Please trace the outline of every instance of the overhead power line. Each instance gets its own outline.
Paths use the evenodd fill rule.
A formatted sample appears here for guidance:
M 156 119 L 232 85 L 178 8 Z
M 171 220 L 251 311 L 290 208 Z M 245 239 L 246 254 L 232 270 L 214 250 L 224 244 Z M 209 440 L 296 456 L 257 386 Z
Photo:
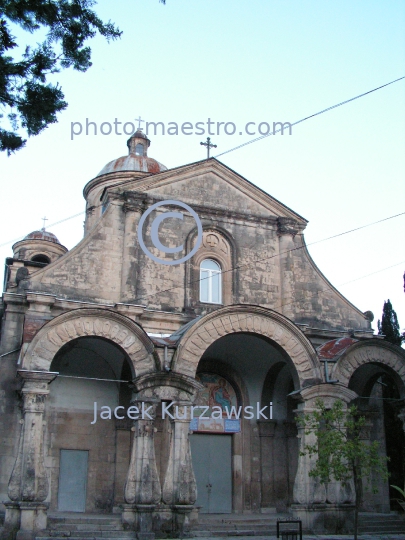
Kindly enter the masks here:
M 365 278 L 376 274 L 387 270 L 401 265 L 404 264 L 405 264 L 405 261 L 401 261 L 401 262 L 384 268 L 371 273 L 365 275 L 354 279 L 336 286 L 338 287 L 343 286 L 354 282 Z
M 390 85 L 405 79 L 405 75 L 395 80 L 389 82 L 383 85 L 351 98 L 310 115 L 291 124 L 293 126 L 319 115 L 358 99 L 383 88 Z M 212 157 L 217 158 L 221 156 L 258 141 L 280 132 L 284 128 L 280 128 L 272 133 L 260 136 L 228 150 Z M 86 212 L 80 212 L 80 213 L 70 216 L 54 223 L 48 225 L 48 228 L 55 226 L 61 223 L 79 216 Z M 0 248 L 22 239 L 23 235 L 14 239 L 0 244 Z M 195 163 L 189 166 L 194 167 Z
M 84 210 L 81 212 L 63 219 L 48 225 L 47 228 L 50 228 L 55 226 L 59 224 L 79 216 L 85 214 Z M 19 237 L 0 244 L 0 248 L 23 239 L 24 237 L 25 239 L 25 235 L 23 236 L 19 236 Z
M 346 231 L 306 244 L 285 251 L 271 256 L 255 260 L 251 262 L 233 267 L 220 273 L 221 275 L 227 273 L 254 265 L 258 263 L 272 259 L 291 252 L 300 250 L 300 249 L 334 239 L 368 227 L 405 215 L 405 212 L 390 216 L 362 226 Z M 141 296 L 136 298 L 135 302 L 164 293 L 180 288 L 182 286 L 179 285 L 150 294 Z M 208 277 L 205 278 L 193 280 L 188 283 L 188 286 L 210 278 Z
M 397 82 L 401 80 L 405 79 L 405 76 L 389 82 L 383 85 L 351 98 L 329 107 L 318 112 L 310 115 L 295 122 L 290 125 L 293 126 L 312 118 L 351 102 L 367 95 Z M 270 133 L 255 138 L 242 144 L 218 154 L 213 157 L 217 158 L 231 152 L 275 134 L 283 130 L 283 127 Z

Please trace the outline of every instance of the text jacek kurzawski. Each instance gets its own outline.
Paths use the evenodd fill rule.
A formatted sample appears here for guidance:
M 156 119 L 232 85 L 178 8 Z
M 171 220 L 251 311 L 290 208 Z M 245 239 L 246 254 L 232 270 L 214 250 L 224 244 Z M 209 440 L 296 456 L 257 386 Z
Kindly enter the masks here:
M 272 419 L 272 410 L 273 406 L 272 402 L 268 405 L 262 407 L 260 403 L 256 403 L 256 406 L 235 407 L 237 406 L 227 407 L 225 410 L 219 406 L 210 407 L 201 405 L 179 406 L 173 403 L 161 402 L 161 417 L 180 420 L 197 418 L 202 419 L 220 419 L 224 418 L 231 419 L 263 419 L 265 420 Z M 142 402 L 141 407 L 132 405 L 126 409 L 124 406 L 118 406 L 114 408 L 107 406 L 101 406 L 99 416 L 101 420 L 109 420 L 113 418 L 122 419 L 126 416 L 130 419 L 134 420 L 143 419 L 153 419 L 153 406 Z M 94 418 L 92 424 L 96 424 L 98 417 L 98 403 L 94 401 Z

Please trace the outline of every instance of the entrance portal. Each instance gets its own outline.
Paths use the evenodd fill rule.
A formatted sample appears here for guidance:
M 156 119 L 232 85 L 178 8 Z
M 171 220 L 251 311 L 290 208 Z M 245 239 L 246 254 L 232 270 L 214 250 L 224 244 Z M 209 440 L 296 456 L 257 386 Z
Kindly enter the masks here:
M 192 434 L 190 438 L 193 466 L 197 484 L 197 498 L 196 505 L 201 507 L 200 513 L 232 513 L 232 469 L 231 465 L 232 451 L 232 435 Z

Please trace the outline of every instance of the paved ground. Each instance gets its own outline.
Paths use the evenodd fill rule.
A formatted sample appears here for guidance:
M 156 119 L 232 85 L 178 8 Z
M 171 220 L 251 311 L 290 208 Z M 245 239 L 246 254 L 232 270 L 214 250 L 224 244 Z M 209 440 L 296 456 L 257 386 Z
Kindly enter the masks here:
M 353 540 L 353 535 L 323 535 L 303 534 L 303 540 Z M 403 534 L 395 534 L 387 535 L 389 534 L 375 535 L 359 535 L 358 538 L 360 540 L 405 540 L 405 530 Z M 277 536 L 234 536 L 234 537 L 228 535 L 227 540 L 277 540 Z M 224 540 L 224 537 L 204 537 L 200 540 Z

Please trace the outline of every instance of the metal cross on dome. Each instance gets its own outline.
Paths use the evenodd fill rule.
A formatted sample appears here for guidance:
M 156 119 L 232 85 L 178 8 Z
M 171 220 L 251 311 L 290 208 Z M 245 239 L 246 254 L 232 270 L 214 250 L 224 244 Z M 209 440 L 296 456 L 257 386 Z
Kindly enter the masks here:
M 217 145 L 212 144 L 211 141 L 210 137 L 207 137 L 207 141 L 205 142 L 200 142 L 200 145 L 206 146 L 207 150 L 207 159 L 209 159 L 210 155 L 210 148 L 217 148 Z
M 140 115 L 139 118 L 136 118 L 135 121 L 138 121 L 138 130 L 142 129 L 141 128 L 141 122 L 145 122 L 141 117 Z
M 44 217 L 40 219 L 44 220 L 43 221 L 43 226 L 42 230 L 45 230 L 45 222 L 49 219 L 45 217 Z

